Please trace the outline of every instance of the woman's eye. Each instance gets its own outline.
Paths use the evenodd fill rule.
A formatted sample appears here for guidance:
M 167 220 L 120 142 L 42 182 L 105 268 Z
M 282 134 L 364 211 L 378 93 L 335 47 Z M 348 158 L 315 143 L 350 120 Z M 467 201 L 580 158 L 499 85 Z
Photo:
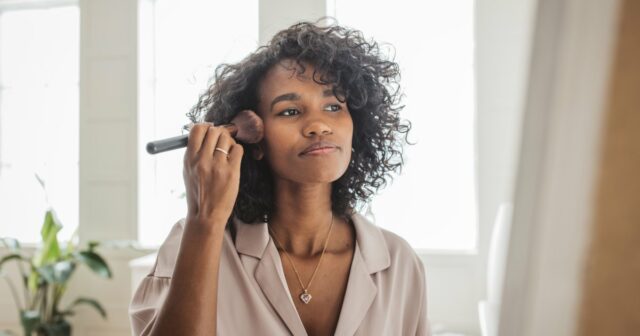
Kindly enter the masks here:
M 334 112 L 337 111 L 341 110 L 341 106 L 338 104 L 332 104 L 327 106 L 328 109 Z
M 279 114 L 281 115 L 285 115 L 286 117 L 285 113 L 290 112 L 298 112 L 297 109 L 289 108 L 291 109 L 286 109 Z
M 326 110 L 333 112 L 341 111 L 342 107 L 338 104 L 330 104 L 325 107 L 325 111 Z M 282 111 L 282 112 L 278 114 L 284 116 L 289 116 L 294 115 L 291 113 L 299 113 L 298 109 L 293 108 L 289 108 Z

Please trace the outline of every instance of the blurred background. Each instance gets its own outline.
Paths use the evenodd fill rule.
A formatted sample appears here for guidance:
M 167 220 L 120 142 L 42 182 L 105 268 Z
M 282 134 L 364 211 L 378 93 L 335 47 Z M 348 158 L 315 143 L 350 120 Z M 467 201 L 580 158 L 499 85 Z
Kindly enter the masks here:
M 41 230 L 47 209 L 53 208 L 62 227 L 57 239 L 84 245 L 93 240 L 122 242 L 97 248 L 113 273 L 111 278 L 97 278 L 89 268 L 79 268 L 70 282 L 63 304 L 78 296 L 92 296 L 108 314 L 105 320 L 92 308 L 81 308 L 70 318 L 75 335 L 129 335 L 128 305 L 134 288 L 153 265 L 156 250 L 177 220 L 187 215 L 182 170 L 183 149 L 152 156 L 145 152 L 146 142 L 181 134 L 181 127 L 190 121 L 184 116 L 207 86 L 217 64 L 239 61 L 279 31 L 298 21 L 329 16 L 375 40 L 401 67 L 405 109 L 401 116 L 414 124 L 409 140 L 418 144 L 405 147 L 405 168 L 368 204 L 362 204 L 365 214 L 378 225 L 399 234 L 411 244 L 426 265 L 429 317 L 435 335 L 630 335 L 640 333 L 640 279 L 637 226 L 640 188 L 631 176 L 639 168 L 638 125 L 639 70 L 637 66 L 639 31 L 638 1 L 467 0 L 385 1 L 343 0 L 232 0 L 0 0 L 0 236 L 17 238 L 27 255 L 42 246 Z M 612 275 L 621 256 L 635 267 L 635 273 L 626 273 L 626 285 L 639 291 L 618 308 L 626 314 L 581 309 L 604 300 L 605 288 L 620 279 Z M 0 286 L 0 329 L 21 334 L 20 318 L 9 282 Z M 6 261 L 1 274 L 21 286 L 18 267 Z M 611 315 L 598 325 L 590 325 L 601 313 Z M 12 247 L 0 245 L 0 257 L 10 254 Z M 599 244 L 598 236 L 612 239 Z M 612 255 L 610 246 L 622 246 Z

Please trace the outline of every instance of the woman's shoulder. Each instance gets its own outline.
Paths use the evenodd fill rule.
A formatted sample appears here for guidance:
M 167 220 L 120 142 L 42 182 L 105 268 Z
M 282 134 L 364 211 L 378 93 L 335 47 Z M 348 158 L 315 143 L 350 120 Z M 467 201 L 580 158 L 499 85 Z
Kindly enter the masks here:
M 186 218 L 180 218 L 172 227 L 169 233 L 157 251 L 156 261 L 154 266 L 150 271 L 148 275 L 153 275 L 157 277 L 172 278 L 176 262 L 185 226 Z M 225 235 L 229 234 L 229 226 L 225 231 Z
M 153 275 L 157 277 L 164 277 L 171 278 L 173 275 L 173 270 L 176 262 L 179 249 L 185 224 L 185 218 L 180 218 L 171 228 L 169 233 L 158 249 L 155 264 L 149 275 Z
M 407 262 L 407 266 L 414 265 L 420 260 L 419 256 L 415 250 L 405 238 L 392 231 L 383 228 L 379 228 L 384 238 L 392 260 L 403 260 Z
M 388 251 L 390 262 L 390 266 L 397 271 L 404 272 L 416 272 L 416 275 L 424 276 L 424 266 L 419 256 L 415 250 L 405 238 L 390 230 L 382 227 L 375 222 L 360 214 L 356 214 L 354 219 L 364 224 L 365 230 L 361 231 L 372 232 L 376 232 L 381 237 L 383 246 L 379 246 L 378 248 L 384 248 Z M 369 237 L 370 240 L 375 238 Z

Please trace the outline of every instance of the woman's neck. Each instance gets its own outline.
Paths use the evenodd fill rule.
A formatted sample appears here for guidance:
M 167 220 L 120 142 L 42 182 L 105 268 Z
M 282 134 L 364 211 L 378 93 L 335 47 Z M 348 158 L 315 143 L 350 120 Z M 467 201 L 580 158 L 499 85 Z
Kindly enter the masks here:
M 293 183 L 288 180 L 278 179 L 275 184 L 274 194 L 276 207 L 268 219 L 268 223 L 278 241 L 289 254 L 304 257 L 312 257 L 322 252 L 332 221 L 334 221 L 334 230 L 339 219 L 333 216 L 331 200 L 331 183 L 313 183 L 307 184 Z M 333 228 L 331 236 L 335 236 Z

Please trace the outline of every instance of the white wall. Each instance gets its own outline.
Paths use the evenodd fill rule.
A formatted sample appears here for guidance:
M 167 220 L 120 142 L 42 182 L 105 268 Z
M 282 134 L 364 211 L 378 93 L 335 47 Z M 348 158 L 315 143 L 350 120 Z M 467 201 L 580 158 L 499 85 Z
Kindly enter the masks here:
M 479 223 L 481 228 L 479 236 L 480 255 L 483 265 L 486 261 L 487 250 L 492 227 L 500 204 L 506 201 L 512 201 L 515 171 L 518 154 L 522 115 L 527 84 L 531 45 L 537 0 L 476 0 L 476 34 L 477 142 L 477 160 Z
M 267 1 L 259 1 L 259 45 L 267 43 L 274 34 L 296 22 L 305 20 L 314 21 L 326 15 L 327 11 L 326 1 L 320 0 L 271 0 Z

